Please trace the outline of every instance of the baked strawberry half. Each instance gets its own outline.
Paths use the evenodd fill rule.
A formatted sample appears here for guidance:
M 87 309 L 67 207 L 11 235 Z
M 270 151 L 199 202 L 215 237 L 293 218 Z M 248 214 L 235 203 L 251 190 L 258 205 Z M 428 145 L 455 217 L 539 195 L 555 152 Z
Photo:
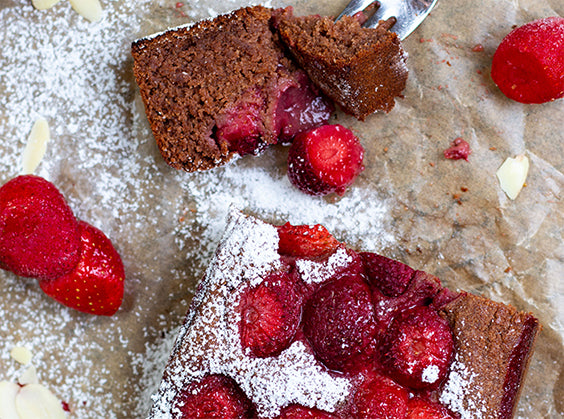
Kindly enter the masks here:
M 85 313 L 110 316 L 116 313 L 122 302 L 124 291 L 124 269 L 121 258 L 106 235 L 100 230 L 83 221 L 79 221 L 80 243 L 80 259 L 75 268 L 67 274 L 52 280 L 40 280 L 39 285 L 45 293 L 64 305 Z
M 363 351 L 368 348 L 376 333 L 376 325 L 374 317 L 374 310 L 369 286 L 359 274 L 343 274 L 343 275 L 322 285 L 308 301 L 304 310 L 303 330 L 317 357 L 329 368 L 342 371 L 357 363 L 352 361 L 362 357 Z
M 495 53 L 492 60 L 491 77 L 505 95 L 509 98 L 522 103 L 543 103 L 564 97 L 564 17 L 549 17 L 530 22 L 513 30 L 502 40 Z
M 277 227 L 279 238 L 279 246 L 278 251 L 280 255 L 297 257 L 312 258 L 323 258 L 332 254 L 338 247 L 340 243 L 332 236 L 324 226 L 318 224 L 313 226 L 307 225 L 300 225 L 294 226 L 289 223 L 284 224 L 284 225 Z
M 406 419 L 456 419 L 457 417 L 452 414 L 447 408 L 438 403 L 422 397 L 414 397 L 408 401 L 408 410 Z
M 391 323 L 382 346 L 382 356 L 383 364 L 389 376 L 399 383 L 414 389 L 435 388 L 443 381 L 447 374 L 454 355 L 454 342 L 449 323 L 441 317 L 432 308 L 423 306 L 414 308 L 400 313 Z
M 288 347 L 292 340 L 300 323 L 301 315 L 301 299 L 295 289 L 296 285 L 291 276 L 284 272 L 270 274 L 259 285 L 245 289 L 242 293 L 239 305 L 239 309 L 241 317 L 239 328 L 242 347 L 252 355 L 258 357 L 266 357 L 278 355 L 281 351 Z
M 378 375 L 365 379 L 357 390 L 353 399 L 353 417 L 356 419 L 398 419 L 405 418 L 407 413 L 408 393 L 406 389 L 385 376 Z
M 0 188 L 0 267 L 11 271 L 20 276 L 50 280 L 68 273 L 75 267 L 79 259 L 80 236 L 78 222 L 63 196 L 53 184 L 40 177 L 32 175 L 23 175 L 12 179 Z
M 282 410 L 281 415 L 276 419 L 339 419 L 339 417 L 327 412 L 314 408 L 307 407 L 299 405 L 290 405 Z
M 316 196 L 326 195 L 334 192 L 339 195 L 343 195 L 347 187 L 351 185 L 364 168 L 363 163 L 364 149 L 355 135 L 348 128 L 338 125 L 324 125 L 297 135 L 289 149 L 288 160 L 288 176 L 292 184 L 305 193 Z
M 234 380 L 226 376 L 218 374 L 209 375 L 197 382 L 191 383 L 180 395 L 175 402 L 175 410 L 180 411 L 180 415 L 175 414 L 174 418 L 181 419 L 251 419 L 254 415 L 254 409 L 251 402 L 242 391 Z
M 360 255 L 364 263 L 366 273 L 370 283 L 375 286 L 385 295 L 389 297 L 396 297 L 404 293 L 409 285 L 415 272 L 412 268 L 398 261 L 370 252 L 361 252 Z

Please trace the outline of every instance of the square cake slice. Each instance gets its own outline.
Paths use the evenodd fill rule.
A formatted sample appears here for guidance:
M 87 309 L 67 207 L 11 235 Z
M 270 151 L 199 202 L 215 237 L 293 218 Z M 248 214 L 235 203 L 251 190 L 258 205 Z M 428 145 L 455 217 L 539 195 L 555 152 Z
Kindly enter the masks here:
M 176 340 L 150 414 L 151 419 L 176 418 L 306 418 L 337 419 L 388 417 L 399 418 L 512 418 L 539 327 L 537 319 L 510 306 L 464 292 L 454 292 L 442 286 L 438 278 L 394 260 L 369 252 L 358 252 L 339 242 L 322 226 L 272 225 L 232 209 L 225 233 L 192 301 L 187 317 Z

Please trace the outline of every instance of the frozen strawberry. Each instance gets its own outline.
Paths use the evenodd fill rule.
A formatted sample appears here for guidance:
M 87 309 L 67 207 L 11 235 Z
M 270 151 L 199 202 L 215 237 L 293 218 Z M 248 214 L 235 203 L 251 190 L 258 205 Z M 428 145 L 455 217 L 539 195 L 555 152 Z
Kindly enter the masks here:
M 175 408 L 179 410 L 182 414 L 173 416 L 179 419 L 251 419 L 254 415 L 254 409 L 250 401 L 239 387 L 235 381 L 224 375 L 215 374 L 213 375 L 208 375 L 198 382 L 193 383 L 188 386 L 175 401 Z
M 307 407 L 299 405 L 291 405 L 283 409 L 278 419 L 338 419 L 338 417 L 330 413 L 319 410 L 319 409 Z
M 354 395 L 353 404 L 353 418 L 358 419 L 401 419 L 406 417 L 408 398 L 408 393 L 406 389 L 387 378 L 379 375 L 374 376 L 376 377 L 369 378 L 361 384 Z
M 399 296 L 405 292 L 415 272 L 412 268 L 402 263 L 371 252 L 360 252 L 364 264 L 367 276 L 371 284 L 376 287 L 385 295 L 391 297 Z
M 452 334 L 448 322 L 438 315 L 436 311 L 428 307 L 417 307 L 401 313 L 393 320 L 382 345 L 382 360 L 388 374 L 397 382 L 414 389 L 433 388 L 437 387 L 445 378 L 453 358 L 454 346 Z
M 26 175 L 14 178 L 0 188 L 0 267 L 21 276 L 45 279 L 54 279 L 71 271 L 77 265 L 79 258 L 80 235 L 77 221 L 65 199 L 53 184 L 38 176 Z
M 307 131 L 296 136 L 289 150 L 288 161 L 288 175 L 291 183 L 304 192 L 316 196 L 326 195 L 334 192 L 342 196 L 347 187 L 351 185 L 355 179 L 364 168 L 363 161 L 364 150 L 359 141 L 350 130 L 340 125 L 323 125 L 323 126 Z
M 276 355 L 289 346 L 300 322 L 301 314 L 301 300 L 296 291 L 295 284 L 291 276 L 284 272 L 272 274 L 266 278 L 256 287 L 250 287 L 243 291 L 239 305 L 241 320 L 239 328 L 242 347 L 255 357 L 267 357 Z
M 124 270 L 121 258 L 106 235 L 100 230 L 83 221 L 79 221 L 80 241 L 80 259 L 74 270 L 58 278 L 50 280 L 40 280 L 39 284 L 45 293 L 64 305 L 85 313 L 111 316 L 117 311 L 122 302 L 124 291 Z
M 416 397 L 408 400 L 408 411 L 406 419 L 457 419 L 454 415 L 450 413 L 448 409 L 436 402 L 420 397 Z
M 543 103 L 564 97 L 564 17 L 549 17 L 530 22 L 513 30 L 502 40 L 493 57 L 491 71 L 492 78 L 504 94 L 509 98 L 522 103 Z
M 303 324 L 304 332 L 318 358 L 329 368 L 337 370 L 346 370 L 352 359 L 359 356 L 369 345 L 376 333 L 376 326 L 374 318 L 374 309 L 372 304 L 369 286 L 360 275 L 348 274 L 343 275 L 322 285 L 308 301 L 304 311 L 304 320 Z
M 278 250 L 281 255 L 298 257 L 313 258 L 321 258 L 326 257 L 333 253 L 340 244 L 327 230 L 324 226 L 318 224 L 313 226 L 305 225 L 300 225 L 294 226 L 288 223 L 278 227 L 279 243 L 279 248 Z

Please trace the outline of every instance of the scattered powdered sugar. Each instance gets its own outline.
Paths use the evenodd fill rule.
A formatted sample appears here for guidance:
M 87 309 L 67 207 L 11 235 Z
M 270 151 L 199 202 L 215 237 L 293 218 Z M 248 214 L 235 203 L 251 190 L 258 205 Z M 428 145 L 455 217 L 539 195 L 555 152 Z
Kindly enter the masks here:
M 318 283 L 333 275 L 339 267 L 345 266 L 350 263 L 353 259 L 344 248 L 339 248 L 325 261 L 316 261 L 301 259 L 296 261 L 296 267 L 302 279 L 307 283 Z
M 422 381 L 426 383 L 435 383 L 439 378 L 439 371 L 440 373 L 438 366 L 434 365 L 430 365 L 425 368 L 422 374 Z
M 161 385 L 151 418 L 160 419 L 170 418 L 176 393 L 184 388 L 187 384 L 208 374 L 224 374 L 232 377 L 256 405 L 260 416 L 271 417 L 280 414 L 280 408 L 292 403 L 297 403 L 331 411 L 348 396 L 351 387 L 348 379 L 331 375 L 319 363 L 302 342 L 296 341 L 276 357 L 258 358 L 245 355 L 239 339 L 239 327 L 240 315 L 236 309 L 242 287 L 267 274 L 264 267 L 269 266 L 272 271 L 278 266 L 272 258 L 261 254 L 261 250 L 266 248 L 266 253 L 270 255 L 269 249 L 277 249 L 278 239 L 275 228 L 232 209 L 226 233 L 202 284 L 192 306 L 193 315 L 189 316 L 176 342 L 166 376 Z M 241 266 L 248 272 L 241 276 Z M 279 255 L 274 258 L 279 261 Z
M 482 419 L 480 406 L 475 405 L 472 400 L 468 395 L 476 391 L 474 380 L 475 374 L 470 371 L 463 363 L 459 361 L 455 354 L 455 359 L 451 365 L 449 375 L 439 398 L 440 402 L 451 409 L 452 411 L 460 414 L 462 419 Z

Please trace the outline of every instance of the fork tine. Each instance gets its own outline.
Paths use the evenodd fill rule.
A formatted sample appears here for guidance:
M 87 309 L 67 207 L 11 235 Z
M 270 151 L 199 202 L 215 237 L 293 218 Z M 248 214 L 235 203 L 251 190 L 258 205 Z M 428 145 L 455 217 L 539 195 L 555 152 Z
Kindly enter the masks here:
M 436 4 L 438 0 L 406 0 L 394 1 L 390 0 L 387 2 L 382 2 L 380 7 L 367 21 L 363 26 L 373 28 L 377 26 L 380 20 L 386 20 L 392 17 L 399 18 L 393 27 L 393 31 L 397 33 L 398 37 L 403 40 L 416 29 L 427 16 Z M 415 16 L 411 19 L 405 19 L 406 16 Z
M 359 12 L 364 10 L 371 4 L 377 2 L 374 0 L 352 0 L 335 20 L 336 21 L 343 17 L 344 15 L 348 15 L 352 16 Z

